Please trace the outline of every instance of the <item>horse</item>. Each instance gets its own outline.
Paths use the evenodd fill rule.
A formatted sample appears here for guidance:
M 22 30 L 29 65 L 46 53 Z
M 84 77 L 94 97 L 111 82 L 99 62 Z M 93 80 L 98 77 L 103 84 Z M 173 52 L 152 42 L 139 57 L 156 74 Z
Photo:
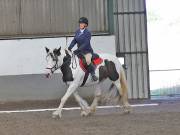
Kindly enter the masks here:
M 102 84 L 104 80 L 109 79 L 111 82 L 111 88 L 115 87 L 119 94 L 118 95 L 123 107 L 123 109 L 125 113 L 129 113 L 131 109 L 130 105 L 128 101 L 128 90 L 127 83 L 125 75 L 125 72 L 120 62 L 116 56 L 109 54 L 102 53 L 98 54 L 98 57 L 94 58 L 95 61 L 99 60 L 100 61 L 96 64 L 95 73 L 98 78 L 98 80 L 97 81 L 93 81 L 91 77 L 87 71 L 85 71 L 85 63 L 83 67 L 82 61 L 84 60 L 81 59 L 76 55 L 72 52 L 65 48 L 63 48 L 59 47 L 52 50 L 46 47 L 45 48 L 47 54 L 46 56 L 47 68 L 46 66 L 47 72 L 46 77 L 50 77 L 56 70 L 60 69 L 62 73 L 62 78 L 64 82 L 68 85 L 68 88 L 66 92 L 62 98 L 59 107 L 52 114 L 52 118 L 62 117 L 62 109 L 64 105 L 70 96 L 73 95 L 79 104 L 81 108 L 81 115 L 83 116 L 87 116 L 91 114 L 95 113 L 98 103 L 101 98 L 102 92 L 100 85 Z M 87 102 L 79 95 L 77 90 L 79 87 L 86 86 L 91 86 L 94 85 L 95 87 L 95 96 L 91 105 L 89 106 Z

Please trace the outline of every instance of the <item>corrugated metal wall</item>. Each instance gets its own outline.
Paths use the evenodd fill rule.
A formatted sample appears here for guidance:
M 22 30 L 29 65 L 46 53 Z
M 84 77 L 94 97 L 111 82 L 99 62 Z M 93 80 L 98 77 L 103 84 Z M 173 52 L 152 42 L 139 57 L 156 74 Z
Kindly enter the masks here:
M 19 15 L 20 11 L 20 0 L 0 0 L 0 35 L 8 35 L 19 34 L 21 30 L 20 29 L 20 20 L 19 22 L 20 18 L 20 13 Z
M 0 36 L 23 36 L 34 35 L 38 36 L 47 35 L 56 35 L 73 34 L 76 29 L 78 25 L 78 21 L 79 17 L 84 16 L 88 17 L 90 22 L 89 29 L 94 32 L 108 32 L 107 11 L 107 0 L 0 0 Z
M 129 98 L 148 98 L 149 96 L 149 75 L 148 58 L 147 37 L 147 30 L 146 11 L 145 0 L 115 0 L 114 3 L 115 32 L 116 34 L 117 56 L 125 57 L 125 63 L 128 68 L 127 71 L 127 77 L 129 88 L 129 93 L 128 91 Z

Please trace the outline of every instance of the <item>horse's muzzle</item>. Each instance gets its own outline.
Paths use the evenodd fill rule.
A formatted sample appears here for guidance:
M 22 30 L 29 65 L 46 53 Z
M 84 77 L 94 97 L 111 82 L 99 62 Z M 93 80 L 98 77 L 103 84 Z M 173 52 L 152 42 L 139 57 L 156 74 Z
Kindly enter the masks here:
M 49 71 L 45 74 L 46 78 L 50 78 L 53 73 L 52 70 L 52 68 L 45 68 Z

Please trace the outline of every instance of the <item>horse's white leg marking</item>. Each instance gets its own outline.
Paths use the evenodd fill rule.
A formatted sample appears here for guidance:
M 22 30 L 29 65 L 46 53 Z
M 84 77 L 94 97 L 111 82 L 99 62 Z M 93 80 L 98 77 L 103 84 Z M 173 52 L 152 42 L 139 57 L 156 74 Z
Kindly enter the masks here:
M 100 101 L 101 95 L 101 91 L 102 93 L 101 88 L 99 84 L 97 84 L 95 92 L 95 97 L 92 103 L 90 109 L 92 114 L 93 113 L 96 111 L 96 108 L 98 104 L 99 99 Z
M 89 113 L 90 112 L 88 103 L 79 95 L 77 91 L 76 90 L 73 94 L 76 100 L 79 104 L 81 108 L 81 116 L 87 116 Z
M 68 88 L 66 93 L 65 94 L 61 99 L 61 102 L 57 110 L 53 112 L 53 118 L 57 117 L 58 115 L 61 119 L 62 114 L 60 113 L 62 113 L 62 109 L 64 105 L 67 100 L 71 95 L 73 93 L 74 93 L 78 86 L 79 85 L 75 82 L 71 83 L 73 84 L 70 84 L 69 88 Z

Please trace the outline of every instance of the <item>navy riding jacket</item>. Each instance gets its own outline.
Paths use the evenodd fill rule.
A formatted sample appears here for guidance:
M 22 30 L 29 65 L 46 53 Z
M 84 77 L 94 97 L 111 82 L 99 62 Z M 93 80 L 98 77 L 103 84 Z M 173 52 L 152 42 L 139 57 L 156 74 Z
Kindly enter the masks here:
M 90 41 L 91 39 L 91 32 L 87 29 L 85 29 L 82 33 L 79 28 L 75 33 L 75 36 L 71 43 L 69 47 L 70 51 L 75 45 L 76 44 L 77 44 L 78 50 L 79 52 L 85 54 L 89 53 L 93 53 L 93 49 L 92 49 Z

